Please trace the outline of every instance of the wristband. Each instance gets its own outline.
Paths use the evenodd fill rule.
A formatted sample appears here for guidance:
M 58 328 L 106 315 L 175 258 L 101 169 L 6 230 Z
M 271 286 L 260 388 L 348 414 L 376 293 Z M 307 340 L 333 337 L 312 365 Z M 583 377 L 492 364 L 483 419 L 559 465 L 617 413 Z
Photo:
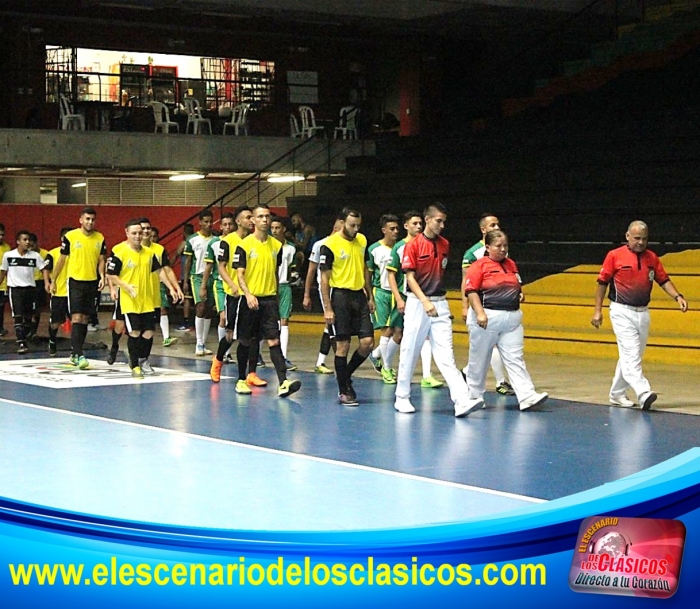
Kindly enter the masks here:
M 678 298 L 684 298 L 683 294 L 679 293 L 674 297 L 674 300 L 678 301 Z

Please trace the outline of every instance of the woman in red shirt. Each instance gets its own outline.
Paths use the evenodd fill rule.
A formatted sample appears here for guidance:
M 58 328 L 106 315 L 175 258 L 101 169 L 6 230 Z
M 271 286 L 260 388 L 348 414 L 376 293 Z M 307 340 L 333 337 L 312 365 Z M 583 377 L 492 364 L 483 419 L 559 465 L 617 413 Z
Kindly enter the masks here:
M 467 318 L 470 340 L 469 358 L 466 375 L 470 398 L 483 398 L 487 373 L 493 348 L 497 345 L 522 411 L 543 403 L 549 394 L 536 392 L 523 358 L 524 335 L 520 305 L 522 299 L 521 279 L 515 262 L 508 257 L 508 238 L 502 230 L 493 230 L 485 235 L 486 254 L 468 268 L 463 289 L 469 301 L 470 309 Z

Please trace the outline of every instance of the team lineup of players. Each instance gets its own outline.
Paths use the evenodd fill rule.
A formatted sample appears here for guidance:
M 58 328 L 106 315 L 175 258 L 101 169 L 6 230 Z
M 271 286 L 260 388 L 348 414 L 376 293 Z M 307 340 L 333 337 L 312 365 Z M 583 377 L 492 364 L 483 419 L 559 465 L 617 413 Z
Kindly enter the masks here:
M 19 354 L 28 352 L 27 339 L 35 330 L 38 293 L 50 293 L 49 353 L 56 356 L 56 335 L 65 318 L 71 321 L 71 364 L 83 370 L 90 366 L 82 351 L 89 321 L 96 313 L 96 295 L 107 285 L 116 304 L 108 364 L 115 363 L 121 335 L 127 333 L 129 363 L 134 379 L 155 373 L 149 361 L 155 327 L 160 323 L 166 347 L 178 340 L 169 336 L 167 308 L 191 295 L 195 303 L 196 356 L 212 355 L 211 380 L 220 382 L 222 366 L 236 340 L 237 394 L 247 394 L 268 383 L 257 376 L 260 344 L 266 341 L 279 382 L 278 397 L 286 397 L 301 389 L 300 380 L 287 378 L 287 372 L 296 369 L 287 356 L 292 299 L 290 280 L 299 253 L 287 239 L 285 220 L 272 215 L 265 204 L 222 215 L 220 237 L 213 234 L 213 214 L 209 209 L 199 213 L 199 230 L 187 239 L 184 249 L 186 280 L 180 289 L 167 255 L 147 217 L 130 220 L 125 227 L 125 240 L 114 247 L 108 257 L 103 235 L 95 230 L 96 210 L 83 208 L 78 229 L 61 229 L 61 246 L 49 252 L 32 245 L 30 232 L 19 231 L 15 251 L 0 241 L 0 280 L 7 283 Z M 399 241 L 399 217 L 387 213 L 380 218 L 381 239 L 368 247 L 366 237 L 360 231 L 362 219 L 358 210 L 343 208 L 329 236 L 314 243 L 309 255 L 303 305 L 310 310 L 314 279 L 318 286 L 325 324 L 315 372 L 333 374 L 324 362 L 333 347 L 339 404 L 350 407 L 359 405 L 351 375 L 369 358 L 385 384 L 396 384 L 394 408 L 403 414 L 416 412 L 410 400 L 412 376 L 419 356 L 423 359 L 421 387 L 434 389 L 444 385 L 429 372 L 433 358 L 448 386 L 456 418 L 484 407 L 485 382 L 489 363 L 493 370 L 498 394 L 515 395 L 522 411 L 543 403 L 549 395 L 536 391 L 523 360 L 522 282 L 515 262 L 508 256 L 508 239 L 494 214 L 483 214 L 479 221 L 483 238 L 463 254 L 462 313 L 470 335 L 469 362 L 461 371 L 456 367 L 452 339 L 452 321 L 443 280 L 449 256 L 449 243 L 442 235 L 448 211 L 438 202 L 421 211 L 409 211 L 402 217 L 406 236 Z M 628 244 L 609 252 L 598 279 L 593 326 L 601 327 L 603 298 L 609 286 L 610 316 L 620 352 L 610 396 L 611 404 L 633 406 L 626 393 L 631 388 L 641 409 L 648 409 L 657 397 L 641 371 L 641 358 L 649 331 L 648 305 L 654 280 L 685 312 L 689 306 L 666 273 L 657 256 L 647 249 L 648 226 L 635 220 L 625 235 Z M 205 345 L 213 315 L 217 316 L 219 345 L 214 355 Z M 351 337 L 359 339 L 350 355 Z M 375 349 L 374 333 L 379 332 L 379 343 Z M 398 352 L 398 370 L 393 367 Z

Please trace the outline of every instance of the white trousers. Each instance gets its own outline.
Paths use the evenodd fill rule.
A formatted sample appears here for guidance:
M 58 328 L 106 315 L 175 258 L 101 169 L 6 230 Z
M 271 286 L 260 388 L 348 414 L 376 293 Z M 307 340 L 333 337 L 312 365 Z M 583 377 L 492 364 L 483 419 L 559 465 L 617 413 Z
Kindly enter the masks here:
M 489 321 L 485 329 L 478 326 L 475 312 L 470 308 L 467 318 L 470 346 L 467 370 L 467 381 L 470 398 L 482 398 L 485 390 L 486 377 L 494 347 L 497 347 L 518 401 L 520 402 L 537 393 L 524 363 L 524 332 L 522 324 L 522 310 L 504 311 L 484 309 Z
M 400 349 L 400 356 L 395 395 L 399 398 L 410 399 L 412 376 L 423 344 L 428 337 L 431 344 L 433 358 L 440 372 L 448 385 L 452 401 L 456 404 L 467 400 L 467 386 L 461 373 L 457 368 L 454 357 L 451 313 L 446 299 L 432 301 L 438 313 L 437 317 L 430 317 L 425 313 L 422 303 L 414 295 L 409 294 L 406 299 L 404 318 L 404 331 Z
M 651 391 L 649 381 L 644 377 L 642 369 L 642 357 L 645 350 L 649 334 L 650 316 L 647 307 L 637 310 L 611 301 L 609 309 L 611 324 L 617 340 L 619 357 L 610 391 L 610 397 L 620 397 L 624 395 L 627 388 L 632 388 L 639 400 L 640 396 Z

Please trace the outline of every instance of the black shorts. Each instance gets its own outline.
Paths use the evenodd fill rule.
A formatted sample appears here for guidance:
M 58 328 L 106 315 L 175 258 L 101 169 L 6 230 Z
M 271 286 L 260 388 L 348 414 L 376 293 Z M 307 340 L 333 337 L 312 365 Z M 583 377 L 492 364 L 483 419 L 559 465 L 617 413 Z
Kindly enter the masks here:
M 333 288 L 331 292 L 331 303 L 335 316 L 335 322 L 330 328 L 330 335 L 341 341 L 349 340 L 352 335 L 361 338 L 370 337 L 374 335 L 367 298 L 363 290 L 354 291 L 345 289 Z
M 76 280 L 69 277 L 68 284 L 68 301 L 69 311 L 71 315 L 76 314 L 91 316 L 96 314 L 96 299 L 98 280 L 86 281 Z
M 241 300 L 245 301 L 245 297 L 237 296 L 236 297 L 226 294 L 225 304 L 226 324 L 226 330 L 232 330 L 234 333 L 234 338 L 238 338 L 237 325 Z
M 124 319 L 127 331 L 129 333 L 136 331 L 142 333 L 148 331 L 154 331 L 156 326 L 155 319 L 153 311 L 149 312 L 143 313 L 128 313 L 124 314 Z
M 40 280 L 36 280 L 35 297 L 35 301 L 37 310 L 42 309 L 46 306 L 47 302 L 47 294 L 45 288 L 44 279 Z
M 50 300 L 50 324 L 61 324 L 66 320 L 70 318 L 68 310 L 68 300 L 67 296 L 63 297 L 60 297 L 53 295 Z
M 35 289 L 32 285 L 31 287 L 8 287 L 11 312 L 13 317 L 27 317 L 32 315 L 35 310 Z
M 7 301 L 7 291 L 3 290 L 0 290 L 0 307 L 4 307 L 4 306 Z
M 258 297 L 258 303 L 259 305 L 257 310 L 249 310 L 246 298 L 241 296 L 238 316 L 237 337 L 239 340 L 246 341 L 263 339 L 270 340 L 279 339 L 280 333 L 280 323 L 278 302 L 276 296 Z

